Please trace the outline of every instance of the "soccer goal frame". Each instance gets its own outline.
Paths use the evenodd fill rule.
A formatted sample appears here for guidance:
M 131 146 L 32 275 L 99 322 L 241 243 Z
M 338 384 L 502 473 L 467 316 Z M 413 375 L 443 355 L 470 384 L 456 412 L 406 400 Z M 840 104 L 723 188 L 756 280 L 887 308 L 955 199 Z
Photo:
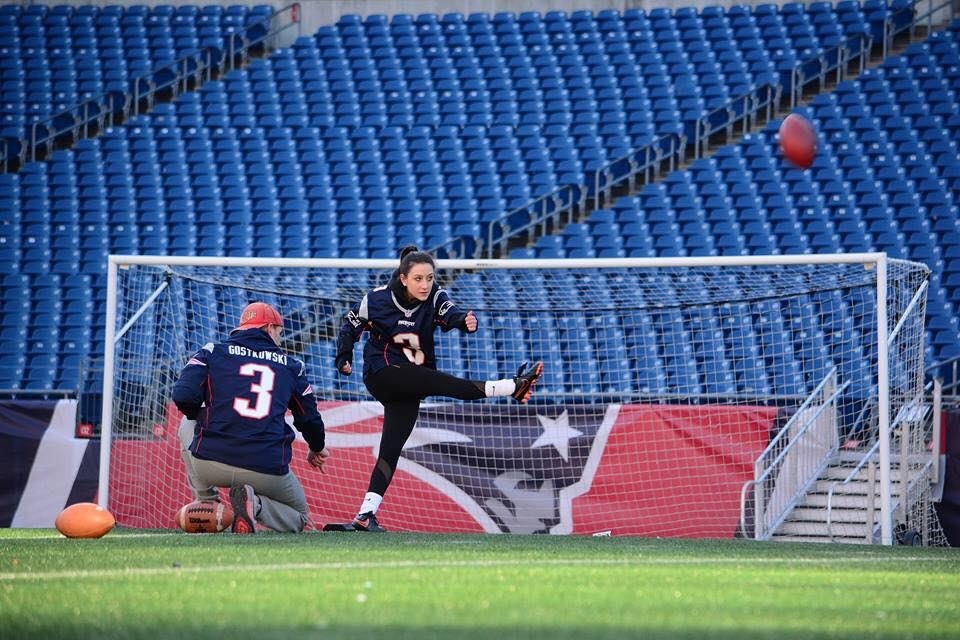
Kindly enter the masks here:
M 859 265 L 868 270 L 875 270 L 877 411 L 880 478 L 879 486 L 881 543 L 889 545 L 894 541 L 891 483 L 890 382 L 888 343 L 889 326 L 888 307 L 888 268 L 890 260 L 885 253 L 853 253 L 847 254 L 603 259 L 472 260 L 468 259 L 437 260 L 438 269 L 457 273 L 499 269 L 554 270 L 603 269 L 708 268 L 723 269 L 727 267 L 777 267 L 829 265 Z M 388 272 L 396 268 L 397 260 L 380 260 L 226 257 L 154 256 L 112 255 L 108 257 L 101 425 L 99 484 L 98 503 L 106 507 L 110 505 L 110 480 L 115 408 L 116 344 L 164 290 L 164 282 L 132 312 L 123 317 L 118 316 L 118 274 L 131 267 L 169 267 L 303 269 L 341 269 L 360 268 Z

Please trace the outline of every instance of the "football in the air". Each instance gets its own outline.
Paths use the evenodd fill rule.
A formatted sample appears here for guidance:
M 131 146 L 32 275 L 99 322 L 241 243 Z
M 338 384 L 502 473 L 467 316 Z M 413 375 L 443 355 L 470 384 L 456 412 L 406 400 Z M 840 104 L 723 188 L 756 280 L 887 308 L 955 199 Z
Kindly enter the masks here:
M 787 116 L 782 122 L 779 129 L 779 142 L 782 153 L 788 160 L 800 169 L 807 169 L 812 165 L 817 149 L 817 139 L 811 122 L 802 115 L 794 113 Z
M 115 518 L 109 511 L 94 503 L 85 502 L 74 504 L 64 509 L 56 518 L 55 525 L 59 532 L 69 538 L 99 538 L 111 531 L 115 524 Z
M 229 503 L 213 501 L 194 501 L 183 506 L 176 512 L 176 524 L 184 531 L 188 533 L 216 533 L 229 528 L 232 524 L 234 516 L 233 510 Z

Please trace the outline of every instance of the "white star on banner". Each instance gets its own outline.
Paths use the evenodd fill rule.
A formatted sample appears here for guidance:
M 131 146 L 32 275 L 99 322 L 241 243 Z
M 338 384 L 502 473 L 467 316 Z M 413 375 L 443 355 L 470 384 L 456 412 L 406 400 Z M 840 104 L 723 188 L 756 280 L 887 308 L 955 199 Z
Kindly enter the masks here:
M 569 451 L 569 439 L 582 435 L 582 433 L 576 429 L 569 427 L 569 418 L 568 413 L 565 409 L 557 418 L 553 419 L 538 415 L 537 417 L 544 430 L 543 434 L 532 444 L 530 448 L 535 448 L 553 445 L 560 454 L 564 461 L 568 461 Z

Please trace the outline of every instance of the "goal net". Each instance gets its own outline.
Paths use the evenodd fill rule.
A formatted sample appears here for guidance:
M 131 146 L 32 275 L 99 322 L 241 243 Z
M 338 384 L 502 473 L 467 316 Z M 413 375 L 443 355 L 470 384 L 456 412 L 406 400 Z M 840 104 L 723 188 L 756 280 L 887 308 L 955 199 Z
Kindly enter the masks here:
M 764 452 L 800 443 L 797 415 L 816 412 L 818 447 L 818 462 L 801 464 L 776 495 L 789 493 L 786 512 L 802 499 L 821 469 L 844 444 L 856 453 L 881 440 L 887 466 L 892 445 L 882 426 L 923 392 L 923 288 L 929 272 L 925 266 L 868 254 L 790 257 L 523 261 L 439 261 L 437 277 L 463 309 L 472 309 L 481 321 L 476 334 L 437 333 L 438 369 L 476 381 L 510 377 L 524 360 L 543 360 L 544 374 L 527 406 L 503 398 L 467 402 L 427 396 L 378 517 L 388 529 L 399 531 L 556 533 L 728 538 L 744 531 L 760 489 L 767 498 L 786 475 L 780 471 L 749 490 Z M 285 319 L 284 349 L 305 361 L 326 427 L 331 457 L 325 476 L 305 465 L 306 444 L 298 440 L 291 467 L 305 487 L 314 526 L 351 520 L 365 492 L 379 443 L 383 409 L 365 390 L 360 373 L 362 341 L 356 348 L 353 376 L 339 376 L 334 369 L 335 340 L 345 311 L 371 288 L 386 283 L 396 261 L 110 257 L 100 500 L 128 527 L 173 527 L 175 510 L 190 499 L 176 435 L 180 415 L 171 402 L 171 389 L 188 357 L 204 343 L 225 340 L 246 303 L 259 300 L 275 305 Z

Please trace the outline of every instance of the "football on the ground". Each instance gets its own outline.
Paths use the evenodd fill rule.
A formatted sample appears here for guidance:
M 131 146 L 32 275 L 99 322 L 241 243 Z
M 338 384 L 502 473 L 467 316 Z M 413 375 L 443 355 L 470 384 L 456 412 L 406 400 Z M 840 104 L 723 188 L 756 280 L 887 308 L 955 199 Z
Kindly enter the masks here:
M 184 531 L 188 533 L 214 533 L 222 531 L 232 526 L 234 515 L 232 507 L 228 503 L 213 501 L 194 501 L 183 506 L 176 512 L 176 523 Z
M 71 505 L 63 510 L 56 518 L 55 525 L 59 532 L 69 538 L 99 538 L 111 531 L 115 524 L 115 519 L 111 513 L 99 505 L 93 503 L 85 502 Z

